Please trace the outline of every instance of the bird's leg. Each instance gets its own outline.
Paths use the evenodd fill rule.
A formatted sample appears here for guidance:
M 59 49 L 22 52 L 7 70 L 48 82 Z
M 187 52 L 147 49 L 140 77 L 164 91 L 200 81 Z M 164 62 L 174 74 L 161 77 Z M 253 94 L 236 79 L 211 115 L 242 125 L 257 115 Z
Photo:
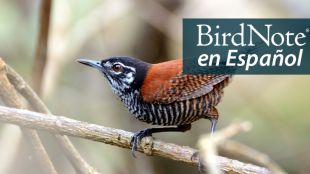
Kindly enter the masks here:
M 212 125 L 211 126 L 211 136 L 210 134 L 211 138 L 212 139 L 213 134 L 215 130 L 215 129 L 219 116 L 217 109 L 214 107 L 210 114 L 209 120 L 210 120 Z
M 213 134 L 215 130 L 215 129 L 219 116 L 217 109 L 214 107 L 210 114 L 208 115 L 209 121 L 210 119 L 212 126 L 211 124 L 211 128 L 210 139 L 212 139 Z M 199 156 L 198 167 L 199 173 L 201 173 L 201 171 L 204 171 L 202 159 L 201 155 Z M 191 159 L 192 161 L 193 159 L 194 158 L 199 155 L 199 151 L 196 151 L 192 154 Z
M 191 129 L 191 124 L 187 124 L 185 125 L 180 125 L 176 127 L 160 128 L 147 128 L 138 132 L 133 135 L 130 142 L 132 145 L 132 154 L 135 158 L 134 152 L 138 143 L 139 145 L 141 140 L 144 137 L 148 136 L 152 136 L 153 133 L 166 132 L 183 132 L 187 131 Z

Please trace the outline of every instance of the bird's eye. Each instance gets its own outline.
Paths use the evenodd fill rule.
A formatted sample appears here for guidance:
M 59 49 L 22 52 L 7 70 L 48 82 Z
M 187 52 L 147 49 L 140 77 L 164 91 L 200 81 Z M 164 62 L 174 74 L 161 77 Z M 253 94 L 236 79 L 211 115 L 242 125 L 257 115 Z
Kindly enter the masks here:
M 121 70 L 122 66 L 120 64 L 116 64 L 114 65 L 113 66 L 113 70 L 117 72 Z

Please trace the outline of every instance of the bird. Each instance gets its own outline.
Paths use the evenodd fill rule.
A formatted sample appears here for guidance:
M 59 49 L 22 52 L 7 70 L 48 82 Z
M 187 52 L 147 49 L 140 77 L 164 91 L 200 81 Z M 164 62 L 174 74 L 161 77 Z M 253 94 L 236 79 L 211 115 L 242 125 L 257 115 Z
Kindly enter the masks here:
M 191 130 L 191 123 L 201 119 L 207 119 L 211 121 L 211 137 L 215 129 L 219 116 L 216 106 L 222 101 L 224 94 L 224 88 L 228 86 L 232 79 L 233 75 L 229 73 L 221 74 L 187 74 L 183 73 L 183 63 L 182 59 L 173 60 L 155 64 L 151 64 L 134 58 L 123 56 L 115 56 L 99 61 L 81 59 L 75 60 L 79 63 L 98 69 L 105 77 L 108 81 L 113 92 L 118 96 L 125 106 L 135 118 L 143 122 L 154 125 L 161 125 L 164 127 L 148 128 L 144 129 L 134 134 L 131 139 L 132 149 L 132 154 L 135 158 L 134 152 L 143 137 L 151 136 L 155 133 L 166 132 L 185 132 Z M 248 53 L 255 52 L 251 48 Z M 223 68 L 223 66 L 219 66 L 218 68 Z M 217 67 L 212 67 L 217 70 Z

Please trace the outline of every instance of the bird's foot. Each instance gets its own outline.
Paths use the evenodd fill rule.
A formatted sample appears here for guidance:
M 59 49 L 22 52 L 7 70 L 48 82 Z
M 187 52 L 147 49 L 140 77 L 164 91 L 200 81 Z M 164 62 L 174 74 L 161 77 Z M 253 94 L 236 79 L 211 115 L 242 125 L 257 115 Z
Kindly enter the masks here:
M 134 156 L 134 152 L 135 150 L 137 145 L 140 145 L 141 139 L 144 137 L 148 136 L 152 136 L 152 134 L 151 130 L 147 128 L 147 129 L 142 130 L 138 132 L 133 135 L 130 141 L 130 143 L 132 146 L 132 155 L 136 158 L 135 154 Z
M 198 165 L 198 169 L 199 173 L 205 172 L 205 169 L 203 163 L 202 159 L 203 161 L 201 154 L 200 156 L 199 151 L 195 151 L 191 156 L 191 161 L 193 161 L 193 159 L 197 157 L 199 155 Z

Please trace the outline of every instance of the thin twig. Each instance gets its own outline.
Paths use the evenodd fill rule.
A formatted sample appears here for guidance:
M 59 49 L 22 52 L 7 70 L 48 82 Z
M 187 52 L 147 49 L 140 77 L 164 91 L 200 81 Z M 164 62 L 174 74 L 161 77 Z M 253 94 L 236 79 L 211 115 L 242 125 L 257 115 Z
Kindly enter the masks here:
M 219 170 L 219 166 L 218 166 L 214 163 L 215 159 L 214 158 L 218 153 L 217 147 L 219 143 L 220 143 L 226 139 L 230 138 L 235 135 L 241 132 L 248 131 L 251 129 L 252 125 L 250 122 L 246 121 L 244 122 L 236 122 L 232 124 L 226 128 L 222 130 L 218 131 L 215 132 L 212 138 L 211 139 L 210 134 L 207 134 L 201 135 L 198 141 L 198 144 L 201 150 L 201 153 L 204 160 L 203 160 L 205 167 L 207 167 L 209 173 L 219 174 L 223 173 Z
M 217 174 L 221 174 L 223 173 L 220 169 L 217 163 L 216 162 L 216 157 L 218 154 L 217 147 L 215 143 L 210 139 L 207 139 L 207 141 L 205 141 L 203 145 L 204 145 L 201 149 L 202 159 L 205 166 L 207 167 L 208 173 Z M 201 167 L 204 168 L 204 166 Z
M 252 148 L 240 143 L 236 141 L 230 140 L 224 140 L 219 146 L 220 148 L 224 148 L 226 150 L 235 154 L 240 155 L 249 159 L 256 163 L 269 169 L 273 172 L 275 173 L 279 173 L 283 174 L 286 173 L 280 166 L 265 154 L 262 153 Z
M 34 109 L 35 111 L 46 114 L 51 114 L 51 113 L 47 108 L 42 101 L 37 95 L 23 79 L 11 68 L 7 65 L 6 66 L 6 72 L 9 79 L 19 93 L 22 94 Z M 75 170 L 78 174 L 93 174 L 98 173 L 95 169 L 88 164 L 80 155 L 72 144 L 67 136 L 63 136 L 55 134 L 54 135 L 54 136 L 61 147 L 65 153 L 66 156 Z
M 236 121 L 227 127 L 221 130 L 215 132 L 213 138 L 212 138 L 217 144 L 220 143 L 220 142 L 233 137 L 234 136 L 242 132 L 250 131 L 252 128 L 252 123 L 248 121 Z M 204 137 L 208 137 L 211 135 L 209 134 L 205 134 L 201 136 L 202 138 Z
M 209 170 L 211 162 L 209 165 L 209 161 L 213 159 L 209 157 L 218 153 L 217 150 L 219 148 L 223 148 L 235 154 L 237 154 L 252 160 L 253 161 L 264 167 L 266 167 L 274 173 L 286 173 L 285 171 L 266 155 L 242 144 L 235 141 L 227 140 L 230 138 L 242 132 L 248 131 L 252 129 L 252 123 L 247 121 L 242 122 L 237 121 L 232 124 L 226 128 L 215 132 L 211 140 L 210 134 L 206 134 L 202 135 L 198 142 L 200 149 L 201 147 L 202 154 L 205 156 L 204 161 Z M 209 148 L 210 145 L 216 148 Z M 214 173 L 213 171 L 210 173 Z
M 42 0 L 40 8 L 39 33 L 36 51 L 36 55 L 34 61 L 32 76 L 31 75 L 33 89 L 40 95 L 41 93 L 41 85 L 45 64 L 46 64 L 48 39 L 50 15 L 52 3 L 52 0 Z
M 67 135 L 87 139 L 117 146 L 124 148 L 131 149 L 130 140 L 133 134 L 133 133 L 117 129 L 110 128 L 88 123 L 75 120 L 60 116 L 47 115 L 30 111 L 0 106 L 0 121 L 12 124 L 15 124 L 34 129 L 42 130 L 63 135 Z M 199 161 L 195 160 L 191 161 L 190 157 L 191 157 L 195 150 L 186 146 L 182 146 L 149 137 L 147 137 L 142 139 L 141 145 L 137 146 L 137 151 L 141 152 L 149 156 L 158 156 L 185 163 L 197 166 Z M 224 157 L 217 156 L 215 158 L 218 166 L 227 173 L 263 173 L 261 174 L 272 173 L 268 169 L 250 164 L 243 163 L 236 160 L 229 159 Z
M 19 127 L 28 141 L 29 145 L 32 150 L 32 152 L 36 158 L 40 165 L 44 173 L 55 174 L 57 173 L 51 161 L 40 140 L 35 130 L 31 130 L 23 127 Z M 3 101 L 7 106 L 21 109 L 23 108 L 22 104 L 19 99 L 15 92 L 14 88 L 10 83 L 7 77 L 5 68 L 5 64 L 0 57 L 0 94 L 1 98 Z

